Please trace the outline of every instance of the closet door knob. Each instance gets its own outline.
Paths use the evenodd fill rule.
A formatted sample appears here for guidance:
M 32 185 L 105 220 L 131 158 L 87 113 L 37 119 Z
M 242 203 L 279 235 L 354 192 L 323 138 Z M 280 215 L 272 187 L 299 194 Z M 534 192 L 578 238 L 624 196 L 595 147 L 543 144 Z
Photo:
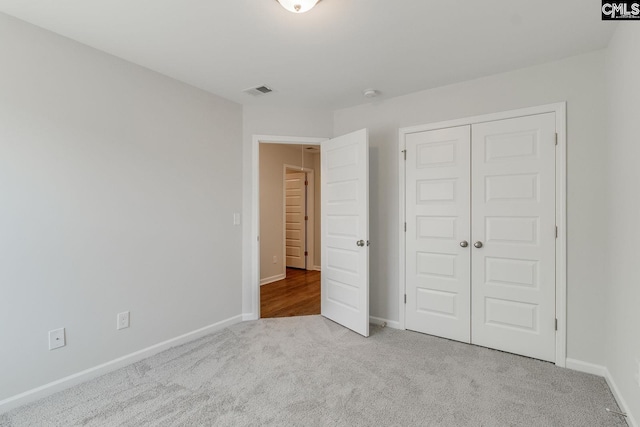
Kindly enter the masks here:
M 360 240 L 356 242 L 357 246 L 362 247 L 365 245 L 365 244 L 364 240 Z
M 461 241 L 460 244 L 460 246 L 464 248 L 468 247 L 468 242 L 466 241 Z
M 480 241 L 478 241 L 474 243 L 474 247 L 477 248 L 481 248 L 483 247 L 483 243 Z

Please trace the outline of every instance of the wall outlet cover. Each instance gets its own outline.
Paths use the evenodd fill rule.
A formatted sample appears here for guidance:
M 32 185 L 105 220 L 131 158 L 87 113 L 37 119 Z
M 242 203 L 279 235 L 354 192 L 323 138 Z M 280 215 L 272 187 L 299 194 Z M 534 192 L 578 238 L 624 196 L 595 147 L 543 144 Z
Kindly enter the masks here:
M 122 330 L 120 329 L 128 328 L 130 325 L 130 315 L 129 311 L 124 312 L 118 313 L 117 318 L 117 330 Z
M 62 347 L 66 345 L 65 328 L 60 328 L 53 330 L 49 331 L 49 350 L 53 350 Z

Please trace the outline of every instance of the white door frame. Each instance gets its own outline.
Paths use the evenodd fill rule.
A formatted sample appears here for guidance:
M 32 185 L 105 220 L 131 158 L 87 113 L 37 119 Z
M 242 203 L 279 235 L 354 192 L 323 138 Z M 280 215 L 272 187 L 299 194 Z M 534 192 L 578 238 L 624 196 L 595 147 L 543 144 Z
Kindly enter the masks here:
M 253 172 L 251 196 L 252 204 L 250 223 L 252 245 L 250 254 L 251 282 L 251 292 L 252 310 L 248 316 L 242 316 L 246 320 L 254 320 L 260 318 L 260 243 L 259 239 L 260 231 L 260 208 L 259 204 L 260 200 L 259 173 L 259 144 L 264 143 L 298 145 L 319 145 L 330 138 L 298 137 L 267 135 L 252 135 L 252 142 L 251 163 Z
M 314 211 L 315 205 L 315 190 L 314 186 L 315 182 L 314 173 L 314 169 L 307 168 L 303 168 L 299 166 L 285 164 L 283 167 L 283 247 L 284 273 L 286 278 L 286 224 L 286 177 L 287 171 L 291 171 L 304 172 L 308 183 L 305 194 L 305 214 L 308 218 L 305 225 L 305 242 L 307 253 L 305 264 L 305 270 L 313 270 L 315 262 L 314 253 L 315 231 L 314 227 L 315 223 Z
M 555 113 L 556 117 L 557 146 L 556 151 L 556 224 L 558 228 L 558 237 L 556 241 L 556 316 L 558 324 L 556 334 L 556 350 L 555 365 L 562 367 L 566 367 L 566 353 L 567 331 L 566 313 L 567 309 L 567 277 L 566 252 L 567 242 L 566 212 L 567 164 L 566 151 L 567 147 L 566 130 L 566 102 L 557 103 L 501 112 L 403 128 L 399 129 L 399 270 L 399 323 L 400 329 L 406 329 L 404 296 L 405 292 L 405 262 L 406 258 L 405 247 L 405 214 L 406 193 L 404 152 L 405 148 L 405 135 L 413 133 L 499 120 L 546 113 Z

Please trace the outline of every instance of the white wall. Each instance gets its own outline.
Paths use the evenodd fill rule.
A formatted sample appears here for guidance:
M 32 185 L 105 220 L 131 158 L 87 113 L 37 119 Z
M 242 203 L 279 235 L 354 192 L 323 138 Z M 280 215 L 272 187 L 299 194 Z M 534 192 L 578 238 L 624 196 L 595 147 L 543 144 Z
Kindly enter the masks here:
M 0 269 L 0 400 L 241 313 L 241 227 L 232 226 L 232 213 L 241 211 L 241 154 L 242 110 L 238 105 L 20 21 L 0 14 Z M 68 344 L 64 348 L 48 351 L 47 331 L 66 326 Z M 116 332 L 116 312 L 131 311 L 131 328 Z
M 355 107 L 336 111 L 334 117 L 334 135 L 340 135 L 365 127 L 370 129 L 370 238 L 373 243 L 371 247 L 371 315 L 398 321 L 398 155 L 398 128 L 563 101 L 568 103 L 568 357 L 598 364 L 604 363 L 604 319 L 602 305 L 605 294 L 603 266 L 605 232 L 601 226 L 606 216 L 605 187 L 603 180 L 603 159 L 606 153 L 605 132 L 604 53 L 600 51 L 550 63 Z
M 640 193 L 637 188 L 640 181 L 640 141 L 638 127 L 640 111 L 640 86 L 637 81 L 640 74 L 640 26 L 634 23 L 620 22 L 607 50 L 607 84 L 609 131 L 606 145 L 609 153 L 608 162 L 607 196 L 608 215 L 604 224 L 608 235 L 607 256 L 598 264 L 607 264 L 607 272 L 605 285 L 607 294 L 606 339 L 606 365 L 626 403 L 627 409 L 635 418 L 636 423 L 640 422 L 640 313 Z
M 260 280 L 286 274 L 286 260 L 282 259 L 284 227 L 283 221 L 284 193 L 283 195 L 284 165 L 302 166 L 301 153 L 302 146 L 296 145 L 267 144 L 260 144 L 260 231 Z M 315 154 L 305 152 L 304 168 L 314 169 Z M 314 194 L 314 205 L 319 202 L 319 195 Z M 319 234 L 312 239 L 315 247 L 315 240 L 320 238 Z M 315 176 L 315 168 L 313 182 L 320 178 Z M 319 217 L 314 217 L 314 222 L 319 221 Z M 273 262 L 273 256 L 277 257 L 276 263 Z M 312 258 L 308 261 L 313 263 Z M 308 232 L 313 233 L 314 229 Z
M 268 135 L 306 137 L 320 137 L 325 138 L 331 136 L 333 124 L 332 112 L 321 110 L 292 109 L 258 106 L 244 106 L 243 111 L 243 198 L 243 216 L 245 224 L 243 228 L 242 265 L 243 276 L 242 299 L 242 308 L 245 318 L 250 318 L 250 314 L 257 310 L 252 301 L 253 290 L 256 285 L 252 280 L 251 249 L 255 245 L 250 222 L 253 208 L 252 201 L 252 188 L 254 176 L 252 161 L 252 135 Z M 278 96 L 276 93 L 266 96 Z

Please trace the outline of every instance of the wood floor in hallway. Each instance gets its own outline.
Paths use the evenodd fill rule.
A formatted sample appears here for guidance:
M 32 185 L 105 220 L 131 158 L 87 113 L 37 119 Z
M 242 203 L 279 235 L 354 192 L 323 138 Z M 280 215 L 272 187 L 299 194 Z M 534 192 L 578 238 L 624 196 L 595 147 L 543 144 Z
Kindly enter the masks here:
M 321 280 L 320 271 L 310 271 L 291 268 L 287 268 L 287 275 L 286 279 L 271 283 L 260 287 L 261 312 L 261 318 L 300 316 L 320 314 L 321 302 L 320 298 Z

